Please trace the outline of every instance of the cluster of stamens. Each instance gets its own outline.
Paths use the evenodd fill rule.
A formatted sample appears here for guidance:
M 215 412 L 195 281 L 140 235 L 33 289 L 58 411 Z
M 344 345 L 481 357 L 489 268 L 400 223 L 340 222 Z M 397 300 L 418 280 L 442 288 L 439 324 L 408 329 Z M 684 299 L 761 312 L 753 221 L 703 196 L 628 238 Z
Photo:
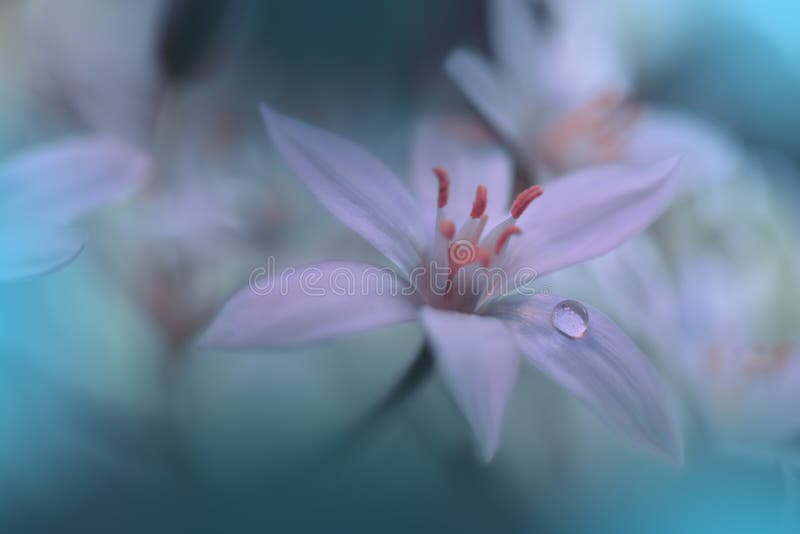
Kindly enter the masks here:
M 607 91 L 601 93 L 588 102 L 567 113 L 544 131 L 536 141 L 536 151 L 549 166 L 559 172 L 567 172 L 575 168 L 589 164 L 608 163 L 619 160 L 623 155 L 629 129 L 636 121 L 641 113 L 641 109 L 625 100 L 621 94 L 613 91 Z
M 511 237 L 520 234 L 521 230 L 515 224 L 526 208 L 543 193 L 541 186 L 533 186 L 520 193 L 514 201 L 510 210 L 510 217 L 496 226 L 482 239 L 483 233 L 488 221 L 486 210 L 488 202 L 488 189 L 482 185 L 477 186 L 469 218 L 457 229 L 455 222 L 444 217 L 442 209 L 448 205 L 450 180 L 448 174 L 442 168 L 435 168 L 433 171 L 438 180 L 437 246 L 446 252 L 450 278 L 452 279 L 459 270 L 469 265 L 489 267 L 502 255 Z
M 766 374 L 779 371 L 786 367 L 790 359 L 793 347 L 791 344 L 785 343 L 775 347 L 769 348 L 760 348 L 755 351 L 745 363 L 745 372 L 750 376 Z
M 794 345 L 786 343 L 773 347 L 756 347 L 752 349 L 746 349 L 742 354 L 736 348 L 730 349 L 734 354 L 725 354 L 724 344 L 712 343 L 708 349 L 706 356 L 706 368 L 724 381 L 716 385 L 714 400 L 717 408 L 732 416 L 739 414 L 743 403 L 746 399 L 754 385 L 759 383 L 763 385 L 768 378 L 781 372 L 788 366 L 790 361 L 796 354 Z M 733 361 L 725 361 L 730 357 Z
M 787 366 L 795 346 L 785 343 L 771 348 L 765 347 L 757 347 L 745 353 L 743 359 L 739 361 L 741 373 L 748 378 L 754 378 L 758 376 L 780 371 Z M 706 355 L 706 367 L 711 371 L 717 373 L 721 372 L 723 365 L 723 350 L 721 344 L 713 343 L 709 348 Z

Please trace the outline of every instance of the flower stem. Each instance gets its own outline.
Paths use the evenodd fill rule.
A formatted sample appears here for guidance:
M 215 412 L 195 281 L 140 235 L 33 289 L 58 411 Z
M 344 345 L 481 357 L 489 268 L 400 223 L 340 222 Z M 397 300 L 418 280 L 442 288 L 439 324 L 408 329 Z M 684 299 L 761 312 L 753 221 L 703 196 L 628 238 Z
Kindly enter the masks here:
M 429 345 L 426 341 L 411 364 L 387 393 L 373 408 L 361 417 L 337 444 L 324 457 L 325 463 L 338 461 L 363 445 L 386 418 L 402 407 L 405 403 L 418 389 L 432 373 L 434 366 L 433 355 Z
M 425 342 L 413 362 L 392 388 L 384 397 L 355 427 L 352 435 L 357 436 L 368 432 L 390 413 L 401 405 L 416 391 L 432 372 L 434 367 L 433 355 L 427 342 Z
M 398 410 L 426 380 L 432 373 L 434 366 L 433 353 L 426 342 L 410 365 L 387 393 L 346 432 L 320 455 L 303 463 L 302 471 L 292 473 L 289 479 L 276 484 L 272 488 L 279 488 L 281 499 L 296 492 L 304 492 L 313 479 L 317 481 L 322 474 L 334 470 L 364 445 L 379 426 L 390 415 Z

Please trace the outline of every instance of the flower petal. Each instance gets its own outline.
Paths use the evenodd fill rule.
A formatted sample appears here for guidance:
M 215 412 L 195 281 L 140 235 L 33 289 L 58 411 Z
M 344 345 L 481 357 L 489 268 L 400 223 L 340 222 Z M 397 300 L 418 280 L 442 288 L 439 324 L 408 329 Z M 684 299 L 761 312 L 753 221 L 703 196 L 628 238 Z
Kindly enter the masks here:
M 513 174 L 512 162 L 506 152 L 499 146 L 491 141 L 486 131 L 481 128 L 481 124 L 470 120 L 452 117 L 428 117 L 420 122 L 416 132 L 412 153 L 412 180 L 421 208 L 425 212 L 429 223 L 435 221 L 438 193 L 438 183 L 432 171 L 436 166 L 445 169 L 451 178 L 448 204 L 444 209 L 445 217 L 458 223 L 468 217 L 477 186 L 484 185 L 488 190 L 488 204 L 485 212 L 491 221 L 496 221 L 505 213 L 509 203 Z
M 511 334 L 502 321 L 489 317 L 446 311 L 425 307 L 421 313 L 421 319 L 435 350 L 437 362 L 446 382 L 457 404 L 468 420 L 478 441 L 483 459 L 489 462 L 497 448 L 501 424 L 505 407 L 516 379 L 519 359 Z
M 510 244 L 507 268 L 511 273 L 521 269 L 533 269 L 539 276 L 605 254 L 650 224 L 664 209 L 672 195 L 676 181 L 674 171 L 679 161 L 677 157 L 651 165 L 633 166 L 612 165 L 583 170 L 558 180 L 545 188 L 544 195 L 525 212 L 518 223 L 522 231 L 521 237 Z
M 549 3 L 554 21 L 550 31 L 537 50 L 538 56 L 540 85 L 545 87 L 547 95 L 555 102 L 569 106 L 587 101 L 603 91 L 614 90 L 626 95 L 630 89 L 631 81 L 630 67 L 623 61 L 624 55 L 619 42 L 619 33 L 609 12 L 608 6 L 593 0 L 567 0 Z
M 405 276 L 422 263 L 424 232 L 422 220 L 417 211 L 417 204 L 393 173 L 363 148 L 338 136 L 277 113 L 262 105 L 262 114 L 273 143 L 295 173 L 330 211 L 398 266 Z
M 129 194 L 141 184 L 146 175 L 147 159 L 140 151 L 125 143 L 109 138 L 76 138 L 36 147 L 5 163 L 0 170 L 0 189 L 2 196 L 0 207 L 6 216 L 10 213 L 24 216 L 27 221 L 31 219 L 57 223 L 68 223 L 86 213 L 107 203 L 120 200 Z
M 49 273 L 62 267 L 74 260 L 82 250 L 86 241 L 85 235 L 78 231 L 60 227 L 4 226 L 0 231 L 0 248 L 3 252 L 0 258 L 0 282 L 6 282 Z
M 775 445 L 786 445 L 800 434 L 800 415 L 796 408 L 800 399 L 800 391 L 797 386 L 800 381 L 800 349 L 794 345 L 772 348 L 775 367 L 771 369 L 764 369 L 760 375 L 750 376 L 750 382 L 742 381 L 747 385 L 740 405 L 742 412 L 735 429 L 740 432 L 739 437 L 746 441 L 764 443 Z M 725 417 L 716 417 L 717 422 Z M 781 351 L 787 351 L 780 356 Z
M 624 333 L 605 316 L 588 306 L 584 306 L 588 313 L 588 329 L 582 338 L 575 339 L 562 334 L 552 325 L 552 313 L 555 306 L 564 300 L 560 297 L 541 295 L 514 295 L 491 303 L 487 308 L 486 313 L 504 320 L 514 334 L 518 348 L 526 358 L 544 373 L 571 392 L 606 422 L 638 440 L 679 461 L 682 455 L 681 446 L 675 425 L 668 406 L 666 391 L 653 366 Z
M 738 167 L 743 164 L 743 159 L 733 140 L 723 131 L 688 114 L 666 109 L 648 108 L 641 118 L 635 123 L 629 136 L 626 148 L 626 161 L 639 162 L 655 161 L 671 154 L 682 154 L 682 160 L 680 166 L 680 186 L 682 190 L 708 186 L 735 175 Z
M 444 66 L 446 73 L 490 124 L 503 137 L 516 144 L 523 143 L 523 130 L 528 115 L 525 111 L 526 101 L 520 96 L 519 91 L 482 57 L 475 53 L 464 49 L 457 49 L 448 56 Z
M 22 8 L 25 41 L 19 45 L 25 47 L 26 71 L 38 97 L 48 99 L 55 105 L 76 113 L 93 131 L 102 131 L 145 143 L 150 138 L 161 84 L 154 45 L 162 20 L 164 3 L 157 0 L 126 2 L 106 2 L 94 0 L 80 0 L 70 3 L 46 1 L 25 2 Z M 126 43 L 125 47 L 104 47 L 96 44 L 117 41 Z
M 211 348 L 275 348 L 292 346 L 340 336 L 416 319 L 419 311 L 413 297 L 408 295 L 407 287 L 391 269 L 363 263 L 341 262 L 326 262 L 290 268 L 276 274 L 270 265 L 252 272 L 248 286 L 242 289 L 229 300 L 200 339 L 200 345 Z
M 535 90 L 542 82 L 538 66 L 538 61 L 541 53 L 542 37 L 537 30 L 530 3 L 525 0 L 490 0 L 488 7 L 488 35 L 493 53 L 499 63 L 503 65 L 508 73 L 512 74 L 531 89 Z

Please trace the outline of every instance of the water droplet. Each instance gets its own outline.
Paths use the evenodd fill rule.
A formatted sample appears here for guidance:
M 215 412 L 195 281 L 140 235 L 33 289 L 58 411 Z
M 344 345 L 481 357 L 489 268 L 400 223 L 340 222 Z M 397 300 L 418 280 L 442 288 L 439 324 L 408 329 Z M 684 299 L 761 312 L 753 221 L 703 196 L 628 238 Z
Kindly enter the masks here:
M 583 337 L 588 329 L 589 315 L 585 307 L 579 302 L 572 300 L 564 300 L 557 304 L 552 311 L 551 320 L 553 325 L 559 332 L 568 337 L 575 339 L 579 339 Z

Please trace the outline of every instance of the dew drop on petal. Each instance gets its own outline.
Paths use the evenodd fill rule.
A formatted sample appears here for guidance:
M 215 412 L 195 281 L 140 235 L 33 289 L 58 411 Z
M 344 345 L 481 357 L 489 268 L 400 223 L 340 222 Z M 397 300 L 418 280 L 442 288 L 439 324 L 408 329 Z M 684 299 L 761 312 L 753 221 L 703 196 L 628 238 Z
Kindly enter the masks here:
M 568 337 L 575 339 L 579 339 L 584 336 L 588 328 L 589 316 L 588 312 L 582 304 L 573 300 L 564 300 L 557 304 L 553 309 L 551 317 L 552 324 L 559 332 Z

